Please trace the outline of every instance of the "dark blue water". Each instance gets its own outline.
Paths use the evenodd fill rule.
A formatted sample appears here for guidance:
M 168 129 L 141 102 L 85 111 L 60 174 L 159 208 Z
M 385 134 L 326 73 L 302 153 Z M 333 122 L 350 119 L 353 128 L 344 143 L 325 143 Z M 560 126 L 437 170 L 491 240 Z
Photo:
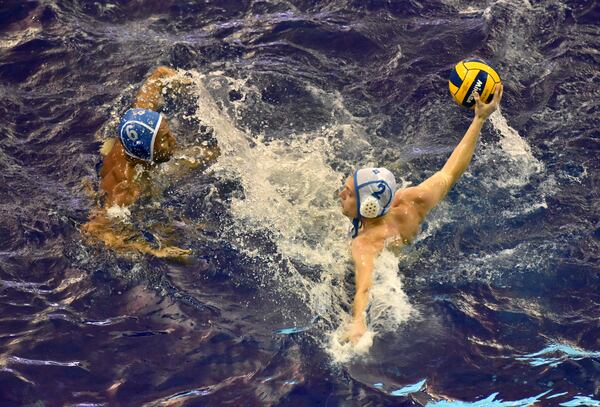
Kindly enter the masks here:
M 600 405 L 600 159 L 599 7 L 597 1 L 302 1 L 118 1 L 1 1 L 0 7 L 0 405 L 464 405 Z M 332 354 L 327 337 L 340 324 L 309 306 L 302 291 L 285 283 L 292 268 L 313 285 L 322 280 L 328 269 L 287 255 L 280 242 L 285 231 L 243 225 L 233 205 L 250 193 L 241 180 L 201 169 L 175 182 L 165 182 L 159 196 L 160 210 L 143 201 L 132 210 L 137 223 L 150 230 L 160 223 L 173 225 L 172 242 L 193 249 L 192 260 L 186 263 L 119 254 L 85 240 L 79 230 L 97 201 L 86 192 L 85 182 L 97 185 L 100 140 L 113 134 L 115 119 L 126 109 L 146 75 L 159 64 L 223 79 L 218 87 L 204 84 L 231 124 L 259 147 L 266 140 L 288 142 L 351 124 L 361 128 L 355 139 L 336 132 L 341 147 L 327 156 L 326 165 L 341 175 L 370 160 L 393 169 L 403 181 L 417 183 L 440 167 L 465 130 L 472 113 L 453 105 L 445 80 L 454 62 L 475 54 L 494 65 L 505 83 L 501 122 L 488 123 L 470 170 L 429 219 L 420 235 L 397 268 L 415 315 L 393 329 L 380 328 L 368 353 L 340 364 Z M 215 141 L 216 124 L 194 114 L 202 99 L 195 93 L 167 99 L 165 113 L 173 118 L 182 145 Z M 346 275 L 330 291 L 353 293 L 350 264 Z M 240 235 L 255 255 L 240 247 Z M 304 244 L 318 246 L 308 235 Z

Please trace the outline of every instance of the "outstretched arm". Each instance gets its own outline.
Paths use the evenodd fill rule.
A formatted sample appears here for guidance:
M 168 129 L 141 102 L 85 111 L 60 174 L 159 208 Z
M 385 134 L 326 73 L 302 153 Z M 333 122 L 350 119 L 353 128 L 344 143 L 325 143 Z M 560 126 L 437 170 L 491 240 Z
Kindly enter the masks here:
M 190 170 L 194 170 L 198 168 L 206 168 L 213 164 L 220 157 L 220 150 L 217 144 L 213 146 L 194 146 L 184 149 L 176 151 L 173 157 L 168 164 L 163 167 L 163 173 L 176 180 L 177 179 L 187 175 Z
M 151 110 L 156 110 L 163 103 L 162 92 L 163 89 L 166 84 L 166 79 L 167 79 L 176 75 L 178 71 L 164 66 L 161 66 L 156 68 L 141 87 L 137 95 L 133 104 L 133 108 L 143 108 Z
M 442 169 L 426 180 L 417 186 L 398 192 L 399 196 L 398 198 L 416 204 L 414 205 L 422 218 L 443 199 L 451 188 L 463 174 L 470 163 L 483 125 L 489 115 L 497 109 L 500 103 L 502 97 L 503 89 L 502 85 L 497 85 L 493 100 L 488 105 L 482 102 L 478 94 L 474 95 L 476 103 L 475 106 L 475 116 L 471 124 L 460 142 L 451 155 Z

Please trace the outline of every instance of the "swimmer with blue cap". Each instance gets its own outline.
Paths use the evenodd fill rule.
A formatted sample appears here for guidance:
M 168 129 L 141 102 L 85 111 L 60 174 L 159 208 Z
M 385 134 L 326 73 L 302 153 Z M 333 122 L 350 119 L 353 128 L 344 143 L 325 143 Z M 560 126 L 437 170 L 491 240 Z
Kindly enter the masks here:
M 483 125 L 487 119 L 500 105 L 503 91 L 502 85 L 498 85 L 492 101 L 486 105 L 475 93 L 476 104 L 474 106 L 475 116 L 470 126 L 442 169 L 417 186 L 396 191 L 396 183 L 394 175 L 386 168 L 363 168 L 356 171 L 347 180 L 339 195 L 343 214 L 352 220 L 352 241 L 351 248 L 355 271 L 356 292 L 353 305 L 352 322 L 344 338 L 356 344 L 367 330 L 366 312 L 368 304 L 369 293 L 372 283 L 375 260 L 384 248 L 385 243 L 391 241 L 404 245 L 412 241 L 417 234 L 425 217 L 445 196 L 462 175 L 471 161 Z
M 167 79 L 176 75 L 176 71 L 166 67 L 159 67 L 151 74 L 138 93 L 131 109 L 127 110 L 122 117 L 117 130 L 118 136 L 110 151 L 106 155 L 100 172 L 101 188 L 106 194 L 105 206 L 128 206 L 135 202 L 140 196 L 140 186 L 134 179 L 136 166 L 147 169 L 170 160 L 176 147 L 176 139 L 169 126 L 168 120 L 156 111 L 161 103 L 162 92 Z
M 140 89 L 131 108 L 124 113 L 118 126 L 116 139 L 103 150 L 104 159 L 100 173 L 100 188 L 105 195 L 104 208 L 92 213 L 89 222 L 83 226 L 83 230 L 113 248 L 127 251 L 132 250 L 152 254 L 158 257 L 177 257 L 188 254 L 189 251 L 170 246 L 164 247 L 156 237 L 149 232 L 141 231 L 133 238 L 125 232 L 117 233 L 109 215 L 114 212 L 120 213 L 139 199 L 142 193 L 142 186 L 139 180 L 143 172 L 152 170 L 162 163 L 169 161 L 173 156 L 176 146 L 175 136 L 171 130 L 167 118 L 157 111 L 163 102 L 162 94 L 168 83 L 175 83 L 176 70 L 166 67 L 158 67 L 150 75 Z M 215 148 L 196 147 L 191 149 L 196 155 L 201 154 L 201 160 L 193 160 L 181 159 L 184 165 L 179 167 L 193 168 L 216 158 L 220 152 Z M 147 238 L 142 241 L 136 238 L 140 235 Z

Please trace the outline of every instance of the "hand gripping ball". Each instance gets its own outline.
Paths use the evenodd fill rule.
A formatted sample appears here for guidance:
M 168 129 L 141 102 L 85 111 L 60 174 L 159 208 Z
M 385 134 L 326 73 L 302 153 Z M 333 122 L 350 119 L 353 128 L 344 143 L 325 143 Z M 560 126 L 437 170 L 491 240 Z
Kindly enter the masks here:
M 470 58 L 459 62 L 451 70 L 448 84 L 451 93 L 454 99 L 459 105 L 469 108 L 475 105 L 474 93 L 478 92 L 482 101 L 488 103 L 492 100 L 496 86 L 501 83 L 500 77 L 493 68 L 481 59 Z

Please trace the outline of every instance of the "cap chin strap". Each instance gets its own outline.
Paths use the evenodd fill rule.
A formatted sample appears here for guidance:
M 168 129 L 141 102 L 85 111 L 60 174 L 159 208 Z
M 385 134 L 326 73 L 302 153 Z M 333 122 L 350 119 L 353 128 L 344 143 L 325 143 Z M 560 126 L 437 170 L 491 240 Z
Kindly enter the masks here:
M 362 223 L 359 218 L 354 218 L 352 221 L 351 238 L 353 239 L 357 237 L 360 227 Z
M 353 224 L 352 232 L 352 236 L 351 234 L 352 239 L 356 238 L 358 234 L 361 223 L 360 207 L 360 196 L 359 191 L 357 187 L 358 185 L 357 178 L 358 170 L 356 170 L 353 175 L 354 187 L 356 199 L 356 203 L 357 217 L 352 220 L 352 226 Z

